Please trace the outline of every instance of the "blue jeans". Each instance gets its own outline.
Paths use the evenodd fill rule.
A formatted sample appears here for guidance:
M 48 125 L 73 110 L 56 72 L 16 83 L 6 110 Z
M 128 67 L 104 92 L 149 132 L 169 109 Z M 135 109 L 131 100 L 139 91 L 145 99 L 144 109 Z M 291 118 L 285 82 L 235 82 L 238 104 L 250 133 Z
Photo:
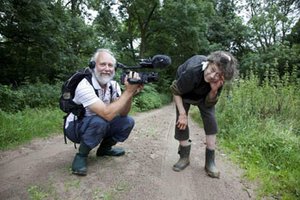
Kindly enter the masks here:
M 135 123 L 133 118 L 129 116 L 119 116 L 115 117 L 112 121 L 108 121 L 96 115 L 92 116 L 85 117 L 81 120 L 77 120 L 73 122 L 71 122 L 66 130 L 67 137 L 73 142 L 78 143 L 82 142 L 92 149 L 98 145 L 99 145 L 101 141 L 105 138 L 110 137 L 117 142 L 121 142 L 125 141 L 128 137 L 133 128 Z

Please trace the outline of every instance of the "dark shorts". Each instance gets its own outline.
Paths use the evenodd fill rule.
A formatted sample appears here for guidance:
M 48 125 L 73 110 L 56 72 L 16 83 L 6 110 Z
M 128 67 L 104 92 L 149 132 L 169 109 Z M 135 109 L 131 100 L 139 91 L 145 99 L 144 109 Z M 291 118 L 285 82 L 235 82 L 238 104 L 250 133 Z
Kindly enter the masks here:
M 215 106 L 210 107 L 206 107 L 204 103 L 204 99 L 203 101 L 200 101 L 199 104 L 195 105 L 198 107 L 203 123 L 206 136 L 207 135 L 213 135 L 217 133 L 218 131 L 217 123 L 215 117 Z M 188 127 L 184 130 L 179 130 L 175 124 L 175 139 L 181 141 L 190 139 L 189 131 L 189 127 L 187 126 Z M 183 101 L 183 105 L 187 114 L 187 116 L 191 105 L 191 104 L 184 102 L 184 99 Z M 177 107 L 176 108 L 176 122 L 177 122 L 179 114 Z

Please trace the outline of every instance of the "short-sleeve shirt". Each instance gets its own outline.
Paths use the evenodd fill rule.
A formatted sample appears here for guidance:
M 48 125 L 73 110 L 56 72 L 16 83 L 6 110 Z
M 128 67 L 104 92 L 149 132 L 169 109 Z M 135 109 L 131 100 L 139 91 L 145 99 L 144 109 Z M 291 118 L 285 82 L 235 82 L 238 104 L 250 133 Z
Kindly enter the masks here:
M 86 116 L 96 115 L 96 113 L 94 113 L 87 107 L 90 105 L 94 103 L 100 99 L 103 103 L 108 104 L 109 104 L 117 99 L 121 94 L 120 86 L 117 82 L 113 80 L 107 83 L 106 88 L 101 87 L 93 74 L 92 78 L 92 82 L 93 86 L 87 81 L 89 80 L 84 79 L 79 83 L 75 91 L 75 96 L 73 100 L 74 102 L 78 104 L 82 104 L 86 109 L 85 117 Z
M 102 88 L 93 73 L 92 80 L 93 87 L 86 78 L 84 79 L 79 82 L 75 91 L 75 95 L 73 101 L 78 104 L 82 104 L 84 106 L 86 113 L 85 111 L 85 116 L 88 116 L 97 115 L 87 107 L 89 106 L 96 102 L 100 99 L 103 103 L 107 104 L 107 105 L 118 99 L 121 94 L 121 91 L 120 86 L 117 82 L 113 80 L 107 83 L 106 88 Z M 74 116 L 72 113 L 68 116 L 67 120 L 66 127 L 68 126 L 69 122 L 74 120 Z

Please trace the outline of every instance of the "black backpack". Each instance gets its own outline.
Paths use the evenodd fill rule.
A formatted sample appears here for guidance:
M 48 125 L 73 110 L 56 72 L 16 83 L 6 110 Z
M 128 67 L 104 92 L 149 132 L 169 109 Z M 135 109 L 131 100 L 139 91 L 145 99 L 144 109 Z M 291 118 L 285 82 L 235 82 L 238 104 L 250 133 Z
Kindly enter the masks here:
M 72 113 L 76 116 L 77 116 L 77 119 L 81 119 L 83 118 L 85 113 L 85 109 L 82 104 L 76 104 L 73 100 L 73 99 L 75 95 L 75 91 L 77 86 L 82 79 L 86 78 L 91 85 L 93 86 L 92 81 L 92 74 L 91 70 L 89 67 L 82 69 L 75 72 L 72 76 L 68 78 L 68 80 L 63 83 L 61 90 L 61 95 L 59 99 L 59 105 L 61 110 L 67 114 L 64 117 L 64 125 L 63 123 L 64 137 L 65 143 L 67 143 L 65 128 L 66 120 L 69 114 Z M 98 95 L 95 89 L 95 93 Z
M 61 90 L 61 95 L 59 99 L 59 105 L 61 110 L 67 114 L 72 113 L 76 116 L 80 118 L 84 117 L 85 111 L 84 106 L 76 104 L 73 100 L 75 93 L 76 88 L 80 81 L 84 78 L 86 78 L 92 86 L 92 74 L 90 69 L 89 68 L 85 68 L 77 71 L 63 83 Z

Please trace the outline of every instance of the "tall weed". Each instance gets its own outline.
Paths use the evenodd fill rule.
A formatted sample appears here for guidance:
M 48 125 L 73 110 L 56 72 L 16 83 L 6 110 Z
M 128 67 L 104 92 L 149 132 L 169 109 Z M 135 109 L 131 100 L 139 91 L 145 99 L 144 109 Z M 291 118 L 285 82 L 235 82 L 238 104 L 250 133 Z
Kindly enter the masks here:
M 271 195 L 283 199 L 300 199 L 300 172 L 299 168 L 300 164 L 300 132 L 299 134 L 300 109 L 299 82 L 290 74 L 286 74 L 280 79 L 276 71 L 271 70 L 265 74 L 265 79 L 261 82 L 256 74 L 251 73 L 244 78 L 239 80 L 230 90 L 225 90 L 222 95 L 217 106 L 217 118 L 219 123 L 220 131 L 219 135 L 221 144 L 247 171 L 247 177 L 261 181 L 262 186 L 260 190 L 262 196 Z

